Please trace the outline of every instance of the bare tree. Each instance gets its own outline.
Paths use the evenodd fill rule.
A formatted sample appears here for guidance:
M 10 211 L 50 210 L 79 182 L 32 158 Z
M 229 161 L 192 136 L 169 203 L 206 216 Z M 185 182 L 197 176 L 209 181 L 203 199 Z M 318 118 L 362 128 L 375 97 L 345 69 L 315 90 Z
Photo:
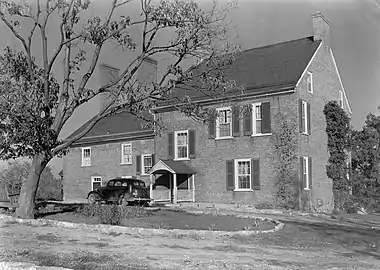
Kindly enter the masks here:
M 235 5 L 229 4 L 221 8 L 214 2 L 210 10 L 201 9 L 193 0 L 162 0 L 154 3 L 149 0 L 141 0 L 139 19 L 133 20 L 128 16 L 115 17 L 116 10 L 128 7 L 132 0 L 109 0 L 109 9 L 104 18 L 94 16 L 84 20 L 84 12 L 90 8 L 90 0 L 37 0 L 31 4 L 21 1 L 0 0 L 0 19 L 21 43 L 23 50 L 19 52 L 7 48 L 0 60 L 0 125 L 1 129 L 0 158 L 7 159 L 21 157 L 31 157 L 32 163 L 27 182 L 22 186 L 17 216 L 23 218 L 34 218 L 34 203 L 41 173 L 50 160 L 55 156 L 64 154 L 68 147 L 83 136 L 101 119 L 121 110 L 125 110 L 141 118 L 142 112 L 163 101 L 171 99 L 172 90 L 180 87 L 189 91 L 198 91 L 210 97 L 220 97 L 235 90 L 234 82 L 226 79 L 225 70 L 229 67 L 239 51 L 227 41 L 229 26 L 225 15 Z M 92 89 L 87 86 L 97 66 L 101 50 L 109 43 L 115 44 L 126 54 L 132 54 L 136 57 L 123 67 L 118 78 L 109 84 Z M 109 93 L 109 101 L 80 133 L 63 141 L 58 140 L 62 128 L 78 107 L 102 93 Z M 165 72 L 156 82 L 144 83 L 136 81 L 135 76 L 145 59 L 159 54 L 169 54 L 171 60 Z M 207 113 L 187 97 L 176 102 L 178 108 L 188 115 L 201 119 L 207 117 Z M 53 49 L 47 32 L 53 17 L 59 19 L 60 43 Z M 63 82 L 58 82 L 53 75 L 53 67 L 62 53 L 65 63 Z M 41 50 L 42 58 L 41 64 L 34 58 L 32 48 L 35 36 L 39 36 L 42 46 L 33 50 Z M 156 37 L 162 32 L 170 32 L 172 36 L 169 42 L 162 42 Z M 201 64 L 184 68 L 184 62 L 196 59 L 202 59 Z M 139 27 L 140 38 L 135 41 L 130 32 L 133 27 Z M 21 36 L 20 28 L 23 24 L 27 30 L 31 26 L 28 36 Z M 89 45 L 93 48 L 90 53 L 81 49 L 81 45 Z M 151 123 L 152 119 L 143 119 Z

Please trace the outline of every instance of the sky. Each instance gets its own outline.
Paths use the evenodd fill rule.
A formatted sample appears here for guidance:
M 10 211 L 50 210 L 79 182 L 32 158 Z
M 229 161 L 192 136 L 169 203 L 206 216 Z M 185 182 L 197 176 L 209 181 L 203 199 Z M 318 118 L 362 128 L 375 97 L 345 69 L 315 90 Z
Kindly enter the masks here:
M 330 21 L 331 35 L 331 44 L 345 89 L 348 98 L 353 112 L 352 121 L 354 128 L 361 129 L 367 114 L 371 112 L 377 114 L 380 103 L 380 56 L 379 52 L 380 44 L 380 0 L 238 0 L 238 6 L 230 12 L 229 17 L 235 29 L 231 36 L 231 41 L 242 46 L 243 50 L 312 35 L 312 28 L 311 13 L 321 10 Z M 84 106 L 78 110 L 67 124 L 62 132 L 61 137 L 66 137 L 91 117 L 98 110 L 99 102 L 95 101 Z M 130 59 L 131 55 L 127 53 L 122 54 L 113 48 L 107 47 L 102 52 L 100 61 L 113 66 L 121 68 Z M 21 48 L 18 40 L 14 38 L 4 25 L 0 23 L 0 51 L 6 46 Z M 103 14 L 109 4 L 110 0 L 95 0 L 93 8 L 88 11 L 86 15 Z M 52 19 L 48 31 L 48 35 L 52 40 L 49 46 L 54 47 L 58 41 L 58 22 Z M 139 1 L 137 0 L 118 14 L 122 14 L 134 16 L 138 13 Z M 32 48 L 37 60 L 41 58 L 40 47 L 38 36 L 34 40 L 37 44 Z M 54 72 L 59 80 L 62 76 L 61 58 L 54 67 Z M 202 7 L 206 8 L 210 6 L 212 0 L 198 0 Z M 59 171 L 60 162 L 54 161 L 52 165 L 54 171 Z M 97 85 L 96 74 L 89 85 Z M 225 4 L 228 0 L 219 0 L 219 4 Z M 27 29 L 21 29 L 24 34 Z

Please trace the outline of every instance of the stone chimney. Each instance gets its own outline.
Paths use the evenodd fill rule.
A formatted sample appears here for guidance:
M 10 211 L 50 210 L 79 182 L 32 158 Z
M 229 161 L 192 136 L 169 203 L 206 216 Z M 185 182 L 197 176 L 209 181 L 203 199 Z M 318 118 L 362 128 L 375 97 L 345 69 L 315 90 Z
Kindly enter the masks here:
M 145 57 L 142 63 L 137 72 L 137 81 L 140 83 L 148 83 L 156 82 L 157 80 L 157 61 L 154 59 L 149 57 Z
M 324 16 L 322 12 L 316 12 L 312 14 L 313 32 L 314 41 L 322 40 L 323 45 L 326 50 L 330 50 L 330 23 L 326 17 Z
M 119 77 L 119 69 L 116 68 L 106 64 L 100 64 L 98 68 L 99 83 L 100 87 L 113 82 Z M 100 96 L 100 109 L 104 107 L 107 103 L 109 98 L 109 93 L 102 93 Z

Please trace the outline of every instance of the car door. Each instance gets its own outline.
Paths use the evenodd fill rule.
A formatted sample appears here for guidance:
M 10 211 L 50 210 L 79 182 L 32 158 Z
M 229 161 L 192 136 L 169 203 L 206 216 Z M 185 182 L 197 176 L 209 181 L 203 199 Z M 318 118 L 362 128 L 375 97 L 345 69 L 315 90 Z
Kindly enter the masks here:
M 103 189 L 102 193 L 106 201 L 107 200 L 112 200 L 112 195 L 114 186 L 114 182 L 116 181 L 113 180 L 109 180 L 105 188 Z
M 112 200 L 118 200 L 119 197 L 122 192 L 123 194 L 123 189 L 124 189 L 126 188 L 122 186 L 122 181 L 120 180 L 116 180 L 114 183 L 114 185 L 112 191 L 112 195 L 111 193 Z

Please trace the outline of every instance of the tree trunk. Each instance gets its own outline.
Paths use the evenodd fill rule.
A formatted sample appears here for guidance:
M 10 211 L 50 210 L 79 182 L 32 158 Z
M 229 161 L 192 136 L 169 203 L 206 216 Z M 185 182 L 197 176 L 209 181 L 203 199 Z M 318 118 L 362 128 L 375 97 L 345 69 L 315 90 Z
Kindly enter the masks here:
M 48 162 L 46 160 L 45 155 L 41 154 L 36 154 L 33 158 L 28 177 L 27 181 L 22 185 L 20 194 L 19 199 L 19 206 L 16 210 L 16 216 L 20 218 L 27 219 L 33 219 L 34 215 L 35 199 L 41 174 Z

